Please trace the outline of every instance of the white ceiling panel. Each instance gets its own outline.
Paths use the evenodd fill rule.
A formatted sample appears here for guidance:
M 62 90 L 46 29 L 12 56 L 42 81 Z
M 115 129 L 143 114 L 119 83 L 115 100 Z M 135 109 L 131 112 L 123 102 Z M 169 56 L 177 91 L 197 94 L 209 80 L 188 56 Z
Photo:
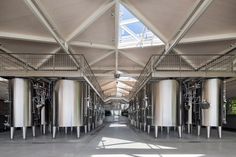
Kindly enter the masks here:
M 73 49 L 76 54 L 82 54 L 84 55 L 86 59 L 89 64 L 91 63 L 100 57 L 104 55 L 106 55 L 106 54 L 111 52 L 110 50 L 96 49 L 92 48 L 80 47 L 76 46 L 72 46 Z
M 128 58 L 121 53 L 119 53 L 118 57 L 119 65 L 123 67 L 143 67 L 138 64 L 139 63 L 141 62 L 139 61 L 135 62 L 132 60 Z
M 103 44 L 114 45 L 115 35 L 115 26 L 114 7 L 113 7 L 106 12 L 100 17 L 91 25 L 83 32 L 78 36 L 73 40 L 75 41 L 81 41 L 86 42 Z
M 105 2 L 107 1 L 103 0 L 95 0 L 97 1 L 91 0 L 40 0 L 40 1 L 54 22 L 61 33 L 62 37 L 66 37 L 75 30 L 78 26 L 82 24 L 82 22 L 88 18 L 92 13 L 96 11 L 96 9 L 100 6 Z
M 213 2 L 208 8 L 205 12 L 200 18 L 192 27 L 186 35 L 185 38 L 193 37 L 206 36 L 216 35 L 221 34 L 236 33 L 236 1 L 234 0 L 214 0 Z
M 0 32 L 16 33 L 19 34 L 32 35 L 46 37 L 53 38 L 50 34 L 37 19 L 35 16 L 27 6 L 24 2 L 23 0 L 1 0 L 0 9 Z
M 104 59 L 93 65 L 92 67 L 115 67 L 115 54 L 111 54 L 111 55 Z
M 148 47 L 140 48 L 136 48 L 122 49 L 121 51 L 125 52 L 126 53 L 132 57 L 136 58 L 142 62 L 146 64 L 149 59 L 151 56 L 157 54 L 155 55 L 161 54 L 163 49 L 164 49 L 164 46 L 156 46 L 152 47 Z

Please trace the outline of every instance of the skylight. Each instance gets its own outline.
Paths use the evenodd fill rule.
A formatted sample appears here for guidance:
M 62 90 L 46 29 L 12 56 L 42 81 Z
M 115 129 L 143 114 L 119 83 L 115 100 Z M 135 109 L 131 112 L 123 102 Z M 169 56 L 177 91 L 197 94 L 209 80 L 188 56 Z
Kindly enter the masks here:
M 124 7 L 125 6 L 120 5 L 120 10 L 119 33 L 119 47 L 120 49 L 125 48 L 153 46 L 158 45 L 163 45 L 164 43 L 155 35 L 142 23 L 130 12 Z

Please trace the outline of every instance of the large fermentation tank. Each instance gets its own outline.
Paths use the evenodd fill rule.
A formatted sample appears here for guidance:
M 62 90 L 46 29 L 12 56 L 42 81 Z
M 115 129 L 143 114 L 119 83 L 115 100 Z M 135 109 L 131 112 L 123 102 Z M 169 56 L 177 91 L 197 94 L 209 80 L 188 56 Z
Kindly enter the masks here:
M 56 126 L 61 127 L 65 127 L 66 130 L 67 128 L 68 127 L 77 127 L 77 136 L 79 137 L 80 128 L 79 127 L 83 125 L 83 104 L 82 87 L 82 83 L 75 80 L 58 80 L 55 85 L 54 90 L 54 104 L 55 112 L 54 112 L 56 119 Z M 55 137 L 55 128 L 53 132 L 53 137 Z
M 152 104 L 153 108 L 152 110 L 153 114 L 152 125 L 155 126 L 155 137 L 157 137 L 158 133 L 158 128 L 159 126 L 163 127 L 167 127 L 167 131 L 169 132 L 169 127 L 173 127 L 177 126 L 177 108 L 179 105 L 179 84 L 177 80 L 167 79 L 169 80 L 162 80 L 158 82 L 154 83 L 153 88 Z
M 218 127 L 219 129 L 219 137 L 221 137 L 221 109 L 223 98 L 223 81 L 220 79 L 216 78 L 214 79 L 208 79 L 203 83 L 202 98 L 203 102 L 205 102 L 210 105 L 209 106 L 205 108 L 202 108 L 202 120 L 201 122 L 202 126 L 208 127 L 207 128 L 207 136 L 209 139 L 210 135 L 210 127 Z
M 152 125 L 155 126 L 176 126 L 176 117 L 178 98 L 178 91 L 179 85 L 177 81 L 175 80 L 162 80 L 154 84 L 153 95 L 153 118 Z
M 14 128 L 21 127 L 23 130 L 23 137 L 25 140 L 26 136 L 26 128 L 30 126 L 32 126 L 32 108 L 31 89 L 31 85 L 30 80 L 21 78 L 15 78 L 9 80 L 9 90 L 11 106 L 11 139 L 13 139 L 14 129 Z

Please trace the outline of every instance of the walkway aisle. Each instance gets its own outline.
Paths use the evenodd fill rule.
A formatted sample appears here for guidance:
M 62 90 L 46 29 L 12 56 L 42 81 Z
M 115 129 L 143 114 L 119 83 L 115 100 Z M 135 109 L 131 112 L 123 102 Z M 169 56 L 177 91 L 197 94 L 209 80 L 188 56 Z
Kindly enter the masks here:
M 203 156 L 202 151 L 195 150 L 193 155 L 190 150 L 186 150 L 182 144 L 178 144 L 177 141 L 180 139 L 176 138 L 174 143 L 173 140 L 167 139 L 167 141 L 164 139 L 160 140 L 162 144 L 158 144 L 158 140 L 143 133 L 141 133 L 137 130 L 128 126 L 124 123 L 112 123 L 106 125 L 88 144 L 82 151 L 83 156 L 98 157 L 160 157 L 198 157 Z M 185 151 L 178 150 L 177 146 L 178 146 Z M 198 144 L 199 147 L 203 148 L 205 147 L 200 145 L 202 144 Z M 190 148 L 187 144 L 183 144 L 185 145 Z
M 204 138 L 199 138 L 186 135 L 183 139 L 178 139 L 173 133 L 169 137 L 163 134 L 159 139 L 155 139 L 145 133 L 140 132 L 124 123 L 114 122 L 116 123 L 108 123 L 103 127 L 92 133 L 83 137 L 79 140 L 75 139 L 75 135 L 65 134 L 57 135 L 57 139 L 53 140 L 52 141 L 51 136 L 40 136 L 34 139 L 30 137 L 25 141 L 18 137 L 13 141 L 8 140 L 6 135 L 0 134 L 0 157 L 183 157 L 218 156 L 235 156 L 236 152 L 236 148 L 234 144 L 236 140 L 234 133 L 225 132 L 225 138 L 221 140 L 214 138 L 207 140 Z

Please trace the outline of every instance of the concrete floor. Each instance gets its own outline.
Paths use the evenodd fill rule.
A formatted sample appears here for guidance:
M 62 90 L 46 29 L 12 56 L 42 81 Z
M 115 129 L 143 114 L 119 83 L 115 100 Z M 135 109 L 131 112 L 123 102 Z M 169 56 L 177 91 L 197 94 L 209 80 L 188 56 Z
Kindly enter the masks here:
M 150 136 L 130 126 L 123 122 L 114 122 L 112 123 L 108 123 L 90 133 L 85 136 L 82 134 L 81 139 L 76 139 L 74 134 L 69 133 L 65 136 L 63 132 L 57 135 L 57 139 L 52 139 L 50 135 L 41 136 L 38 132 L 38 137 L 32 138 L 30 134 L 25 141 L 21 139 L 21 132 L 17 131 L 14 141 L 9 140 L 9 133 L 0 133 L 0 157 L 77 157 L 195 157 L 206 156 L 219 157 L 223 156 L 228 157 L 230 156 L 235 157 L 236 151 L 236 133 L 228 132 L 223 131 L 223 138 L 221 139 L 216 138 L 216 134 L 213 134 L 211 139 L 206 139 L 203 134 L 201 138 L 194 135 L 190 135 L 184 134 L 182 139 L 177 139 L 177 133 L 172 131 L 169 136 L 163 132 L 157 140 L 152 137 L 153 131 Z

